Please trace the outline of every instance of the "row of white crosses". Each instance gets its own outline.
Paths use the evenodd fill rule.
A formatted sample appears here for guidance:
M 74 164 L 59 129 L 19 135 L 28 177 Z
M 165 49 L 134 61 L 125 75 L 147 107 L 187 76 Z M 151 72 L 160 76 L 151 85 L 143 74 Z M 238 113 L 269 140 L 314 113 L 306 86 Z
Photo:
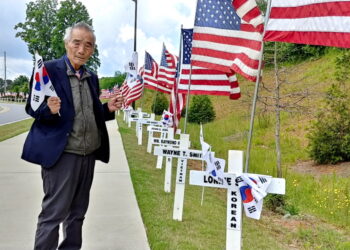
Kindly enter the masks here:
M 243 168 L 243 151 L 238 151 L 230 150 L 229 153 L 228 168 L 228 172 L 224 174 L 224 181 L 219 181 L 212 176 L 206 171 L 190 171 L 190 184 L 209 187 L 224 188 L 228 189 L 227 196 L 227 221 L 226 250 L 232 250 L 241 249 L 242 219 L 242 200 L 240 192 L 240 182 L 243 182 L 242 176 Z M 184 196 L 186 175 L 187 161 L 188 159 L 197 160 L 203 160 L 202 150 L 188 149 L 189 145 L 189 139 L 188 144 L 184 143 L 185 147 L 173 148 L 161 146 L 155 147 L 154 154 L 158 156 L 174 157 L 178 159 L 175 193 L 173 215 L 173 219 L 181 221 L 183 212 Z M 280 194 L 285 194 L 285 179 L 279 178 L 270 178 L 269 183 L 266 190 L 261 190 L 261 192 Z M 253 213 L 257 212 L 259 204 L 262 206 L 262 200 L 257 206 L 253 205 L 246 208 L 248 213 Z M 262 183 L 267 182 L 267 176 L 251 175 L 260 179 Z M 254 182 L 249 184 L 254 186 Z M 187 140 L 189 137 L 187 134 Z
M 147 152 L 151 153 L 152 149 L 152 145 L 157 145 L 154 150 L 154 154 L 158 157 L 157 162 L 157 168 L 161 170 L 162 166 L 163 157 L 166 157 L 166 162 L 164 188 L 164 192 L 170 192 L 171 188 L 171 178 L 172 158 L 178 158 L 175 192 L 173 215 L 174 220 L 182 221 L 185 189 L 187 164 L 187 159 L 204 161 L 203 155 L 201 150 L 189 149 L 190 146 L 189 135 L 185 134 L 180 134 L 180 139 L 174 139 L 174 129 L 165 127 L 160 124 L 152 124 L 146 121 L 139 124 L 149 124 L 148 129 L 149 135 L 148 139 Z M 240 192 L 240 183 L 243 183 L 243 152 L 239 151 L 230 150 L 228 161 L 228 172 L 224 174 L 224 181 L 219 181 L 206 171 L 190 171 L 189 184 L 208 187 L 223 188 L 228 190 L 227 195 L 226 250 L 232 250 L 241 249 L 242 227 L 242 200 Z M 260 192 L 279 194 L 285 194 L 285 180 L 281 178 L 269 178 L 269 184 L 266 190 L 260 190 Z M 254 206 L 246 208 L 247 213 L 255 213 L 258 208 Z M 253 175 L 262 180 L 262 182 L 266 182 L 265 176 Z M 161 136 L 157 138 L 153 136 L 153 132 L 160 132 Z M 244 180 L 253 186 L 256 184 L 249 180 Z M 262 201 L 258 204 L 262 205 Z

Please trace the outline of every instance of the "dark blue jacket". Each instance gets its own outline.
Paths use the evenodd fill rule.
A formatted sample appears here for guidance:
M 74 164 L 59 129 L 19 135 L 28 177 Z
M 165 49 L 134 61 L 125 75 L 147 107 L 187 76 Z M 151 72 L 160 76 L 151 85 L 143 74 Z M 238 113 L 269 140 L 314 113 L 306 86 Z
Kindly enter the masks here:
M 61 100 L 60 117 L 58 114 L 52 115 L 47 105 L 46 101 L 48 96 L 37 110 L 33 111 L 30 105 L 31 96 L 29 96 L 25 109 L 28 114 L 32 116 L 35 120 L 30 130 L 25 142 L 22 154 L 22 159 L 30 162 L 35 163 L 47 168 L 53 166 L 61 156 L 67 143 L 68 138 L 73 126 L 75 114 L 72 93 L 69 78 L 67 75 L 67 67 L 63 58 L 50 61 L 45 63 L 46 69 L 57 94 Z M 107 104 L 102 105 L 99 99 L 99 84 L 97 76 L 93 73 L 89 72 L 92 76 L 87 79 L 90 88 L 93 101 L 93 105 L 94 113 L 97 125 L 101 132 L 101 146 L 95 153 L 97 159 L 107 163 L 109 160 L 109 141 L 105 121 L 115 119 L 115 113 L 108 110 Z

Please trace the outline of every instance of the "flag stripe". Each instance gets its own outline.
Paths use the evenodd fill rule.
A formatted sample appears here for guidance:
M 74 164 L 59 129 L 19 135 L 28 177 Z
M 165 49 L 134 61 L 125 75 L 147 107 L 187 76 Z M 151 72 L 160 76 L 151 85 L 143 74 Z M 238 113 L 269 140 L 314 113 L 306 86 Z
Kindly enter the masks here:
M 263 23 L 263 19 L 261 15 L 260 16 L 260 11 L 257 6 L 255 2 L 256 1 L 240 0 L 234 0 L 232 3 L 237 12 L 238 15 L 242 17 L 243 20 L 249 23 L 251 23 L 255 26 L 256 26 Z M 251 21 L 254 19 L 257 19 L 252 23 Z
M 286 0 L 275 0 L 271 1 L 271 7 L 293 7 L 303 5 L 314 4 L 321 3 L 325 3 L 344 2 L 349 2 L 349 0 L 292 0 L 294 1 Z
M 344 16 L 344 13 L 348 13 L 347 16 L 350 16 L 350 6 L 348 2 L 343 2 L 337 3 L 337 7 L 332 3 L 326 2 L 328 3 L 322 3 L 312 4 L 304 6 L 289 7 L 285 8 L 281 7 L 274 7 L 271 13 L 270 18 L 298 18 L 315 17 L 338 16 Z M 338 24 L 341 25 L 341 23 Z
M 323 32 L 301 32 L 279 31 L 267 31 L 264 39 L 268 41 L 274 41 L 287 42 L 285 41 L 301 44 L 309 44 L 327 46 L 333 46 L 345 48 L 350 48 L 350 33 L 345 33 Z M 327 40 L 324 38 L 327 37 Z
M 338 1 L 320 0 L 316 1 L 296 0 L 286 0 L 282 1 L 276 0 L 272 0 L 272 5 L 270 17 L 266 29 L 264 40 L 269 41 L 276 41 L 296 43 L 329 46 L 343 47 L 350 48 L 350 1 Z
M 194 35 L 194 39 L 201 41 L 209 42 L 208 44 L 212 43 L 214 48 L 218 45 L 216 44 L 221 44 L 222 47 L 218 48 L 217 49 L 217 50 L 232 51 L 240 51 L 241 49 L 249 44 L 249 48 L 246 50 L 251 51 L 248 53 L 254 53 L 256 52 L 250 50 L 260 51 L 261 47 L 261 43 L 257 41 L 250 40 L 245 38 L 235 37 L 226 37 L 225 41 L 226 42 L 222 43 L 222 37 L 214 34 L 202 33 L 197 33 Z M 203 47 L 206 45 L 201 45 L 198 41 L 199 46 Z
M 259 60 L 254 60 L 246 54 L 242 53 L 234 53 L 222 51 L 215 51 L 214 49 L 208 48 L 193 48 L 193 53 L 197 54 L 196 58 L 204 57 L 206 57 L 201 59 L 203 60 L 207 60 L 211 63 L 215 63 L 215 61 L 220 62 L 220 64 L 227 65 L 225 66 L 230 67 L 232 63 L 232 61 L 238 58 L 248 66 L 252 68 L 257 68 L 259 64 Z M 194 61 L 196 60 L 192 60 L 192 62 Z M 212 57 L 212 59 L 209 58 Z M 196 65 L 199 66 L 201 65 Z
M 271 30 L 278 31 L 302 31 L 309 32 L 313 31 L 320 32 L 350 32 L 350 16 L 348 17 L 317 17 L 293 19 L 272 19 L 269 23 L 268 29 L 267 31 Z

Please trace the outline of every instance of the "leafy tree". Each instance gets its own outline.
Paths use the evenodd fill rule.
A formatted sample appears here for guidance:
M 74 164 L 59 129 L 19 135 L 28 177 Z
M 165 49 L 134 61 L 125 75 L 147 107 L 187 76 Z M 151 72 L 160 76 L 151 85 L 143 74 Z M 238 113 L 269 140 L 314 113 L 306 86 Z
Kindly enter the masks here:
M 27 3 L 26 22 L 16 24 L 14 29 L 19 30 L 16 34 L 16 37 L 20 37 L 23 41 L 27 43 L 28 50 L 32 55 L 37 50 L 44 60 L 49 60 L 61 57 L 65 52 L 63 39 L 66 28 L 78 22 L 83 21 L 91 25 L 92 25 L 92 19 L 90 18 L 86 8 L 83 4 L 74 0 L 67 0 L 60 2 L 60 7 L 58 8 L 58 0 L 38 0 Z M 96 48 L 94 53 L 87 64 L 87 66 L 96 71 L 100 65 L 98 49 Z
M 212 104 L 211 101 L 208 96 L 202 95 L 197 95 L 193 96 L 191 104 L 188 113 L 188 121 L 192 123 L 207 123 L 213 121 L 215 118 L 215 112 Z
M 14 93 L 17 93 L 17 95 L 21 92 L 28 93 L 28 88 L 29 80 L 27 76 L 21 75 L 14 80 L 9 90 Z
M 23 41 L 27 43 L 28 50 L 32 55 L 36 50 L 40 53 L 44 60 L 48 60 L 52 59 L 56 57 L 54 50 L 51 43 L 51 40 L 53 36 L 53 30 L 55 26 L 56 14 L 57 10 L 58 2 L 57 0 L 38 0 L 35 2 L 30 2 L 27 4 L 26 15 L 26 22 L 15 25 L 15 29 L 20 31 L 16 33 L 16 37 L 20 37 Z
M 169 102 L 167 98 L 164 93 L 158 92 L 157 92 L 154 103 L 152 104 L 151 108 L 153 113 L 155 113 L 156 115 L 160 115 L 164 112 L 163 111 L 168 109 L 169 103 Z
M 100 88 L 103 89 L 108 89 L 112 88 L 116 85 L 118 85 L 120 87 L 125 79 L 126 75 L 125 73 L 114 77 L 103 77 L 99 79 L 100 83 Z

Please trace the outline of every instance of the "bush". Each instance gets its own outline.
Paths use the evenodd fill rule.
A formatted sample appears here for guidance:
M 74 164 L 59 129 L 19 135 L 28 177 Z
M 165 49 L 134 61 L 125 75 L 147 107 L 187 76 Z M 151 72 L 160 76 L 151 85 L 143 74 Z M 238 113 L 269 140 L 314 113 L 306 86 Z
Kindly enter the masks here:
M 200 95 L 196 96 L 193 96 L 191 104 L 188 113 L 188 121 L 191 123 L 207 123 L 213 121 L 215 118 L 215 112 L 212 105 L 211 101 L 208 96 Z
M 162 115 L 164 110 L 167 110 L 169 105 L 169 103 L 167 98 L 163 93 L 157 92 L 155 100 L 151 107 L 152 111 L 153 112 L 157 115 Z
M 327 92 L 326 99 L 326 106 L 317 116 L 317 121 L 313 124 L 308 136 L 310 140 L 309 145 L 309 151 L 310 157 L 320 164 L 330 163 L 334 164 L 338 162 L 346 161 L 350 161 L 350 100 L 346 90 L 342 90 L 339 84 L 335 85 L 332 85 Z

